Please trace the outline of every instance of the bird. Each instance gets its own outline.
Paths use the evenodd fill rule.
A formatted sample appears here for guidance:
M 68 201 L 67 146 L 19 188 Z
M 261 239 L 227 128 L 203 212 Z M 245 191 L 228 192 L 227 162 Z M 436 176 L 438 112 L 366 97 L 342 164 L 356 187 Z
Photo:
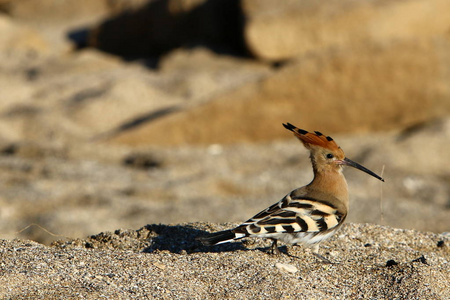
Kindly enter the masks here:
M 282 125 L 294 134 L 310 152 L 310 157 L 314 175 L 313 179 L 309 184 L 293 190 L 276 203 L 267 208 L 233 229 L 208 234 L 197 238 L 204 246 L 211 246 L 249 237 L 264 238 L 272 240 L 272 244 L 269 253 L 279 255 L 278 240 L 286 244 L 302 245 L 312 249 L 312 253 L 323 261 L 330 263 L 328 259 L 319 254 L 319 244 L 328 239 L 342 226 L 348 214 L 349 206 L 348 186 L 342 171 L 344 166 L 349 166 L 360 170 L 384 182 L 383 178 L 368 169 L 346 157 L 343 151 L 331 137 L 325 135 L 318 131 L 309 132 L 288 123 Z

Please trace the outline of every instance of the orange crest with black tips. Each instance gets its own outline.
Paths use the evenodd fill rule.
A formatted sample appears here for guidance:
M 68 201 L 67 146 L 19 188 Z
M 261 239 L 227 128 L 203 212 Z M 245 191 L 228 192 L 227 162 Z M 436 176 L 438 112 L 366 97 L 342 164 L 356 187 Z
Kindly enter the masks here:
M 318 131 L 312 133 L 302 129 L 300 129 L 289 123 L 283 125 L 285 128 L 293 132 L 298 139 L 305 145 L 308 149 L 310 145 L 314 145 L 322 147 L 334 151 L 340 148 L 332 138 L 324 135 Z

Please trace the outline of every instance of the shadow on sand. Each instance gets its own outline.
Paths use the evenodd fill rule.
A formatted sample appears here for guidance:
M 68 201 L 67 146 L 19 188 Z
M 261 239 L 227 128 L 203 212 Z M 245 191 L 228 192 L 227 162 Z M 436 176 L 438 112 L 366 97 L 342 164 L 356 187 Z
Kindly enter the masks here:
M 235 242 L 227 243 L 215 246 L 204 246 L 195 238 L 202 236 L 208 235 L 210 232 L 200 229 L 193 225 L 175 225 L 151 224 L 139 229 L 140 231 L 147 230 L 149 234 L 148 239 L 151 241 L 149 246 L 143 249 L 143 252 L 150 253 L 157 251 L 162 251 L 166 250 L 175 253 L 180 253 L 185 252 L 189 253 L 198 252 L 224 252 L 240 250 L 249 250 L 240 242 Z

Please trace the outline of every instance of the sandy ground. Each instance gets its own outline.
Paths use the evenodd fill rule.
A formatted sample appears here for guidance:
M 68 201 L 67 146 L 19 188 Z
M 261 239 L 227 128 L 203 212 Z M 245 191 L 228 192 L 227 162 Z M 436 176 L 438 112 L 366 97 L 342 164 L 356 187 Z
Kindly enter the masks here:
M 270 243 L 262 240 L 249 240 L 208 248 L 199 246 L 194 238 L 208 231 L 230 228 L 233 224 L 188 223 L 177 225 L 148 225 L 138 230 L 118 230 L 113 233 L 107 232 L 82 240 L 59 242 L 49 247 L 31 241 L 17 240 L 2 240 L 0 248 L 0 297 L 6 299 L 97 299 L 101 298 L 118 299 L 301 299 L 450 299 L 450 260 L 450 237 L 443 235 L 365 224 L 346 224 L 336 236 L 321 246 L 321 253 L 331 260 L 333 264 L 325 264 L 301 247 L 281 247 L 283 254 L 278 257 L 266 253 Z

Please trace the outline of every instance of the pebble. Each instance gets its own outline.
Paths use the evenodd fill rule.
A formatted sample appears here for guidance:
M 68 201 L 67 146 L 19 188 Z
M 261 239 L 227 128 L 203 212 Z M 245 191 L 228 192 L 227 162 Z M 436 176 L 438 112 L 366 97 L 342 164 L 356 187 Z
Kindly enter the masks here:
M 276 267 L 281 271 L 283 271 L 291 273 L 295 273 L 299 270 L 294 266 L 289 264 L 277 263 L 276 262 L 275 267 Z

